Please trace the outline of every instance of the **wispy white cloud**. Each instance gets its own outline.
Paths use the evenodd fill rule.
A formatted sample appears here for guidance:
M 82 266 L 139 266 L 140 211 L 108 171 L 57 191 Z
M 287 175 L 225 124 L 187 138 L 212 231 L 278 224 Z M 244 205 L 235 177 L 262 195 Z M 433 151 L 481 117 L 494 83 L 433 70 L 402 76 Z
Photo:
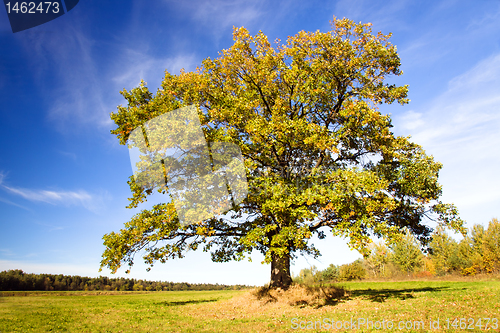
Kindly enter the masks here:
M 57 152 L 64 156 L 68 157 L 74 160 L 78 159 L 77 158 L 77 154 L 76 154 L 72 152 L 63 151 L 59 151 Z
M 43 190 L 35 189 L 30 189 L 8 186 L 0 183 L 0 186 L 8 192 L 32 202 L 42 202 L 54 205 L 75 206 L 81 206 L 88 210 L 96 213 L 100 211 L 104 208 L 104 202 L 110 198 L 110 195 L 106 192 L 97 195 L 91 194 L 84 190 L 72 191 Z M 26 209 L 30 210 L 25 207 L 8 200 L 0 198 L 0 201 Z
M 211 24 L 215 24 L 220 27 L 223 28 L 230 26 L 234 21 L 238 21 L 242 23 L 247 23 L 259 17 L 262 11 L 259 7 L 264 3 L 261 1 L 243 2 L 235 0 L 212 0 L 210 1 L 200 1 L 195 3 L 191 6 L 193 15 L 196 20 Z
M 21 208 L 25 210 L 31 211 L 30 209 L 22 205 L 20 205 L 16 203 L 11 201 L 4 198 L 1 198 L 0 196 L 0 202 L 2 202 L 10 205 L 15 206 L 19 208 Z
M 10 249 L 0 248 L 0 254 L 3 256 L 13 256 L 14 254 Z
M 425 124 L 424 120 L 422 118 L 422 113 L 419 113 L 412 110 L 410 110 L 400 117 L 400 126 L 405 130 L 412 130 L 417 128 Z
M 61 230 L 65 229 L 65 227 L 52 225 L 52 224 L 43 223 L 38 221 L 33 221 L 35 224 L 48 228 L 48 231 L 54 231 Z
M 489 11 L 486 12 L 480 17 L 475 18 L 470 21 L 467 26 L 467 30 L 472 33 L 479 34 L 484 34 L 484 31 L 496 31 L 500 28 L 498 23 L 500 20 L 500 5 L 497 4 L 496 6 L 491 6 Z
M 59 203 L 70 204 L 84 204 L 92 200 L 92 196 L 86 192 L 81 190 L 73 192 L 74 191 L 60 191 L 38 190 L 34 190 L 19 188 L 15 188 L 7 186 L 3 186 L 5 189 L 30 201 L 38 201 L 53 204 Z
M 46 103 L 49 107 L 47 114 L 49 121 L 56 126 L 59 131 L 66 132 L 72 132 L 86 125 L 109 126 L 109 108 L 110 96 L 102 78 L 95 58 L 95 42 L 85 31 L 80 22 L 76 21 L 65 25 L 61 31 L 46 33 L 34 31 L 28 31 L 23 41 L 26 51 L 37 56 L 31 58 L 34 75 L 46 98 Z
M 30 209 L 26 207 L 16 203 L 4 198 L 0 197 L 0 202 L 6 203 L 6 204 L 18 207 L 19 208 L 30 211 Z M 3 185 L 5 178 L 6 180 L 7 173 L 3 171 L 0 171 L 0 187 L 6 187 Z
M 180 54 L 172 58 L 161 59 L 147 54 L 147 51 L 139 51 L 135 49 L 126 49 L 121 59 L 117 61 L 116 68 L 111 79 L 117 91 L 127 88 L 135 87 L 139 85 L 141 79 L 145 80 L 148 84 L 151 83 L 149 79 L 153 80 L 153 85 L 158 85 L 162 78 L 164 71 L 167 70 L 173 74 L 178 74 L 181 69 L 190 70 L 194 70 L 196 66 L 196 56 L 193 54 Z
M 227 30 L 233 26 L 242 26 L 249 27 L 258 21 L 263 23 L 266 10 L 269 4 L 263 0 L 251 1 L 225 0 L 195 1 L 184 1 L 180 2 L 169 0 L 165 1 L 170 5 L 177 5 L 185 12 L 190 14 L 190 19 L 207 28 L 217 41 L 223 36 Z
M 448 90 L 436 98 L 427 106 L 429 110 L 420 112 L 410 111 L 398 117 L 398 125 L 404 128 L 417 130 L 413 137 L 424 145 L 431 142 L 446 146 L 451 141 L 458 140 L 472 142 L 491 135 L 493 140 L 499 137 L 498 132 L 500 121 L 500 95 L 497 90 L 500 85 L 500 54 L 482 61 L 471 69 L 449 81 Z
M 457 204 L 458 208 L 463 210 L 465 217 L 475 222 L 487 223 L 490 218 L 498 214 L 497 208 L 500 203 L 500 178 L 497 173 L 500 163 L 500 95 L 498 89 L 500 85 L 500 53 L 482 61 L 462 74 L 450 80 L 446 91 L 434 99 L 422 110 L 411 111 L 394 116 L 395 131 L 402 135 L 412 134 L 412 140 L 422 145 L 427 152 L 434 155 L 437 160 L 443 163 L 441 175 L 444 198 Z M 483 215 L 477 216 L 478 211 Z
M 375 2 L 368 0 L 341 0 L 336 2 L 334 13 L 334 15 L 340 18 L 347 17 L 355 21 L 359 22 L 360 18 L 370 17 L 370 22 L 378 29 L 384 29 L 389 26 L 394 26 L 395 21 L 404 25 L 404 19 L 401 14 L 401 11 L 408 8 L 410 1 L 405 0 L 390 2 L 385 2 L 382 4 L 379 2 Z

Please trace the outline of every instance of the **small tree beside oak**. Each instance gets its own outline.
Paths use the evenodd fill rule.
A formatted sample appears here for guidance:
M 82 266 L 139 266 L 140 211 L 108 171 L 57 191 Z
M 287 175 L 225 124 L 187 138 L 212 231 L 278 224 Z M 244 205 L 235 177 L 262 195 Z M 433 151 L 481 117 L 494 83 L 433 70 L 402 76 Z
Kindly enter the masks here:
M 207 142 L 230 142 L 238 145 L 243 155 L 248 184 L 248 196 L 227 214 L 182 226 L 172 203 L 159 204 L 134 216 L 119 233 L 111 232 L 103 237 L 105 247 L 100 267 L 108 267 L 114 272 L 125 263 L 132 267 L 135 253 L 141 252 L 145 263 L 151 266 L 157 261 L 183 257 L 186 251 L 200 248 L 211 253 L 212 261 L 219 262 L 249 258 L 254 249 L 264 254 L 264 262 L 271 264 L 271 287 L 285 288 L 291 284 L 290 262 L 300 253 L 316 257 L 321 254 L 310 241 L 313 234 L 324 240 L 326 232 L 347 238 L 350 247 L 365 253 L 373 235 L 392 241 L 398 239 L 405 227 L 425 245 L 433 229 L 424 223 L 426 216 L 457 231 L 463 231 L 463 223 L 453 205 L 440 202 L 441 188 L 437 180 L 441 165 L 407 137 L 397 137 L 392 133 L 390 116 L 381 114 L 376 105 L 396 102 L 406 105 L 408 87 L 385 83 L 389 75 L 401 75 L 399 58 L 395 48 L 388 40 L 391 35 L 372 34 L 371 24 L 357 24 L 350 20 L 334 18 L 330 32 L 301 32 L 288 38 L 285 44 L 271 44 L 262 32 L 252 37 L 245 28 L 234 28 L 234 44 L 215 59 L 206 58 L 197 70 L 174 75 L 167 72 L 160 88 L 155 95 L 143 83 L 130 91 L 121 91 L 128 103 L 110 116 L 118 128 L 111 131 L 125 145 L 132 131 L 154 117 L 188 105 L 196 105 Z M 132 176 L 128 181 L 132 194 L 128 208 L 135 208 L 156 190 L 164 194 L 165 189 L 137 185 Z

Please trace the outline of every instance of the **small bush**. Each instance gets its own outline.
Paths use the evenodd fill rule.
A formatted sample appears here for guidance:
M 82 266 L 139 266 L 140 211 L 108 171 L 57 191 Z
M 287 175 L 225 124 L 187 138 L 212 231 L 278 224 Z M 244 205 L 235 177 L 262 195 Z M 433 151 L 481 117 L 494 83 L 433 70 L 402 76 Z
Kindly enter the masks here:
M 461 270 L 461 274 L 464 276 L 473 276 L 477 275 L 478 272 L 474 266 L 470 267 L 464 268 Z
M 415 275 L 414 276 L 418 278 L 426 278 L 431 277 L 434 275 L 431 272 L 427 271 L 422 271 L 415 273 Z
M 322 274 L 323 272 L 318 270 L 316 266 L 312 266 L 309 268 L 305 268 L 300 271 L 298 276 L 293 277 L 293 281 L 298 284 L 309 285 L 322 281 Z
M 362 260 L 357 260 L 353 262 L 352 263 L 343 265 L 340 267 L 339 278 L 340 280 L 344 280 L 348 281 L 353 280 L 360 280 L 366 277 L 366 271 L 361 261 Z
M 337 281 L 339 278 L 339 274 L 340 272 L 339 267 L 332 264 L 330 264 L 325 270 L 321 271 L 321 275 L 322 281 Z

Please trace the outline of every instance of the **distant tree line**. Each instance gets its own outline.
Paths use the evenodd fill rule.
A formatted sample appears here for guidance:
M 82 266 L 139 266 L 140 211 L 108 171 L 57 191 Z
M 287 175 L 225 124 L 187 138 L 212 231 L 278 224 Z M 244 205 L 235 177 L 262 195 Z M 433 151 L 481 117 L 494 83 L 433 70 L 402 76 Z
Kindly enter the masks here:
M 103 291 L 176 291 L 199 290 L 238 290 L 248 288 L 246 285 L 227 285 L 203 283 L 199 284 L 181 283 L 154 281 L 141 280 L 126 278 L 110 278 L 103 276 L 94 278 L 77 276 L 45 274 L 34 274 L 26 273 L 21 270 L 9 270 L 0 272 L 0 291 L 92 291 L 96 290 Z
M 449 274 L 468 276 L 480 274 L 500 273 L 500 221 L 494 217 L 489 223 L 487 228 L 481 225 L 474 225 L 469 231 L 466 237 L 458 242 L 452 238 L 441 227 L 437 227 L 425 255 L 416 239 L 408 232 L 398 241 L 388 246 L 382 242 L 373 244 L 368 255 L 351 263 L 338 266 L 332 264 L 324 270 L 318 270 L 314 265 L 310 268 L 302 269 L 298 275 L 294 277 L 294 281 L 307 284 L 328 281 L 344 281 L 368 278 L 395 278 L 403 276 L 409 277 L 443 276 Z

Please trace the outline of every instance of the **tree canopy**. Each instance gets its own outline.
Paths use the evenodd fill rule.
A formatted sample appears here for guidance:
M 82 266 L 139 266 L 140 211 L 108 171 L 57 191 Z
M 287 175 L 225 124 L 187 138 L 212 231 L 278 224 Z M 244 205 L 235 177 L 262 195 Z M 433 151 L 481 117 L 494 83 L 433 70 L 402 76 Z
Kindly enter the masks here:
M 112 232 L 104 236 L 105 249 L 101 265 L 115 271 L 125 262 L 132 267 L 135 254 L 141 252 L 144 262 L 150 265 L 183 256 L 186 251 L 201 248 L 211 252 L 212 261 L 221 262 L 249 258 L 253 250 L 259 250 L 271 266 L 271 286 L 286 287 L 291 283 L 290 262 L 298 253 L 315 256 L 321 255 L 310 239 L 315 234 L 321 239 L 326 238 L 326 232 L 347 238 L 350 247 L 365 253 L 373 235 L 396 241 L 407 229 L 425 245 L 432 231 L 428 218 L 459 231 L 463 231 L 463 224 L 454 205 L 442 203 L 439 199 L 442 190 L 437 178 L 441 165 L 407 137 L 394 136 L 390 116 L 382 114 L 377 106 L 383 103 L 408 103 L 408 87 L 387 83 L 387 77 L 402 75 L 396 47 L 388 41 L 392 34 L 372 33 L 371 24 L 354 23 L 351 19 L 333 19 L 331 32 L 299 32 L 282 44 L 278 39 L 273 45 L 261 31 L 253 37 L 245 28 L 234 28 L 234 45 L 221 51 L 217 59 L 206 58 L 195 71 L 175 75 L 168 72 L 156 94 L 151 93 L 145 83 L 129 91 L 121 91 L 129 105 L 110 115 L 117 127 L 112 131 L 123 145 L 129 143 L 130 133 L 150 120 L 180 108 L 195 105 L 206 142 L 225 142 L 237 145 L 242 153 L 248 187 L 248 195 L 225 215 L 218 215 L 183 226 L 172 202 L 158 204 L 135 215 L 119 233 Z M 128 181 L 132 194 L 128 208 L 136 207 L 155 191 L 166 193 L 169 189 L 156 183 L 138 183 L 132 175 Z

